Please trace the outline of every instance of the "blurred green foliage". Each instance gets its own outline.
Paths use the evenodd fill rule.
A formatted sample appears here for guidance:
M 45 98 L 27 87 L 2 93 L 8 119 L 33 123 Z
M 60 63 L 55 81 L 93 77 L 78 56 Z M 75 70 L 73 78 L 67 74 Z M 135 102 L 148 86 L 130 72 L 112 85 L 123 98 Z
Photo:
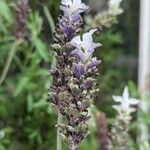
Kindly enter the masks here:
M 34 0 L 30 2 L 30 10 L 27 23 L 28 33 L 28 38 L 22 41 L 20 45 L 17 47 L 15 55 L 12 61 L 11 66 L 4 82 L 0 88 L 0 130 L 4 131 L 5 135 L 0 141 L 0 150 L 45 150 L 49 149 L 54 150 L 56 149 L 56 131 L 55 127 L 56 121 L 56 115 L 46 101 L 47 95 L 48 87 L 52 80 L 48 71 L 53 61 L 53 52 L 49 45 L 53 42 L 52 33 L 48 19 L 43 9 L 46 6 L 51 14 L 54 22 L 56 23 L 59 11 L 59 0 Z M 97 108 L 106 113 L 109 118 L 114 117 L 114 112 L 110 107 L 112 103 L 111 95 L 122 92 L 123 87 L 127 84 L 128 80 L 134 78 L 134 74 L 130 73 L 124 67 L 124 65 L 118 66 L 117 58 L 122 54 L 124 54 L 129 47 L 128 46 L 125 35 L 126 29 L 121 30 L 127 20 L 125 20 L 122 24 L 113 26 L 112 29 L 104 30 L 96 39 L 101 42 L 103 46 L 101 49 L 98 49 L 95 55 L 103 60 L 100 69 L 100 73 L 101 75 L 99 81 L 100 91 L 99 96 L 95 99 Z M 16 0 L 0 0 L 0 75 L 2 70 L 6 64 L 6 60 L 16 40 L 13 31 L 15 20 L 15 4 Z M 97 149 L 96 130 L 96 122 L 93 124 L 95 118 L 90 122 L 91 134 L 81 145 L 80 149 L 82 150 Z M 133 81 L 129 81 L 129 86 L 135 96 L 137 97 L 136 86 Z M 122 45 L 126 45 L 124 50 Z M 118 32 L 118 27 L 121 31 Z M 133 48 L 135 45 L 133 42 Z M 132 53 L 129 50 L 128 53 Z

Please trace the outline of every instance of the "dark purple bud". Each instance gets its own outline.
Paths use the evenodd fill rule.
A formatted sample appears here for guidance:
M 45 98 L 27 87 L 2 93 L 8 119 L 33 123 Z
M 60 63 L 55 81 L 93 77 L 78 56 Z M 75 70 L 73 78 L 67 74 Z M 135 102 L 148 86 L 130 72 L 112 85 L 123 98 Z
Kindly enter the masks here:
M 66 25 L 68 24 L 65 25 L 61 23 L 60 26 L 61 31 L 65 34 L 68 39 L 74 38 L 73 37 L 75 32 L 75 28 L 72 26 Z
M 83 89 L 87 90 L 91 88 L 92 87 L 95 80 L 92 78 L 88 78 L 90 79 L 87 79 L 84 83 L 82 87 L 83 87 Z
M 87 65 L 87 69 L 93 69 L 91 68 L 95 67 L 101 63 L 101 61 L 99 60 L 96 59 L 98 58 L 93 58 L 91 62 Z
M 74 75 L 78 78 L 81 78 L 81 76 L 85 75 L 85 65 L 81 63 L 77 63 L 79 64 L 74 64 L 73 67 L 73 71 Z

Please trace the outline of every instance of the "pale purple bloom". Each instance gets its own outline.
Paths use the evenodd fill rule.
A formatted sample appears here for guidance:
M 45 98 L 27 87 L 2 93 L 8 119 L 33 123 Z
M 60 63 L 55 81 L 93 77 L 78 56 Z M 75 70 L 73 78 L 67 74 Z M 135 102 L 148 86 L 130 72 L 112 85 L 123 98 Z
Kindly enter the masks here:
M 60 31 L 61 29 L 62 33 L 64 33 L 68 40 L 70 41 L 73 37 L 79 30 L 80 27 L 82 23 L 82 18 L 80 14 L 85 11 L 88 7 L 83 3 L 82 4 L 81 0 L 62 0 L 61 5 L 61 11 L 62 9 L 64 13 L 64 17 L 63 15 L 61 19 L 60 17 L 59 23 Z
M 95 57 L 91 59 L 93 60 L 87 65 L 87 69 L 91 69 L 95 67 L 101 63 L 101 61 L 99 59 L 98 61 L 96 57 Z
M 81 52 L 82 54 L 84 59 L 86 60 L 91 56 L 92 56 L 93 53 L 95 48 L 96 48 L 102 45 L 99 43 L 94 43 L 93 40 L 92 34 L 98 30 L 96 29 L 92 29 L 94 30 L 91 30 L 88 32 L 84 34 L 83 33 L 82 39 L 82 41 L 80 36 L 77 36 L 71 40 L 71 44 L 77 48 L 79 50 L 83 52 Z
M 78 64 L 74 63 L 73 66 L 73 71 L 74 75 L 78 78 L 81 78 L 81 76 L 85 75 L 85 65 L 79 62 Z
M 73 15 L 75 14 L 79 14 L 84 12 L 85 10 L 89 8 L 88 6 L 81 2 L 81 0 L 63 0 L 61 1 L 61 5 L 60 9 L 65 13 L 63 14 L 69 18 Z

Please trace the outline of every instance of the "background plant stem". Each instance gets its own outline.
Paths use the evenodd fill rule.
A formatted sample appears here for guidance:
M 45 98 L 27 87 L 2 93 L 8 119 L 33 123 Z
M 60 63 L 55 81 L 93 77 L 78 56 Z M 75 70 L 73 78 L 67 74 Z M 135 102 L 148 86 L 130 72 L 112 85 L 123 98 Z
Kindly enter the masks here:
M 16 40 L 10 52 L 6 61 L 6 63 L 3 69 L 0 79 L 0 85 L 3 83 L 6 77 L 8 72 L 13 58 L 15 54 L 17 48 L 21 41 L 19 38 L 18 40 Z
M 47 6 L 43 6 L 43 9 L 49 23 L 50 27 L 52 31 L 53 34 L 55 30 L 55 25 L 52 17 Z

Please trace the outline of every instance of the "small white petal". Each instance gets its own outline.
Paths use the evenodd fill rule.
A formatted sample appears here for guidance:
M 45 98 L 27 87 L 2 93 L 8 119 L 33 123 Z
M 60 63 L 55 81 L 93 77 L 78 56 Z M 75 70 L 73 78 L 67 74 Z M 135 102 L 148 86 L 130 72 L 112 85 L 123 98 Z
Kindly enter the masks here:
M 72 0 L 62 0 L 61 3 L 62 4 L 66 6 L 72 5 Z
M 81 5 L 82 1 L 81 3 L 81 0 L 73 0 L 73 4 L 77 5 Z
M 123 93 L 123 95 L 124 99 L 128 99 L 129 98 L 129 94 L 128 87 L 125 87 Z
M 95 29 L 90 30 L 90 33 L 91 35 L 97 31 L 98 29 L 97 28 Z
M 81 37 L 79 36 L 75 36 L 77 37 L 74 37 L 71 41 L 72 44 L 81 44 Z
M 123 100 L 121 96 L 113 96 L 113 100 L 116 102 L 122 102 Z
M 116 110 L 119 111 L 120 109 L 120 107 L 116 105 L 111 106 Z
M 130 104 L 132 105 L 136 105 L 140 103 L 140 100 L 132 98 L 130 98 Z

